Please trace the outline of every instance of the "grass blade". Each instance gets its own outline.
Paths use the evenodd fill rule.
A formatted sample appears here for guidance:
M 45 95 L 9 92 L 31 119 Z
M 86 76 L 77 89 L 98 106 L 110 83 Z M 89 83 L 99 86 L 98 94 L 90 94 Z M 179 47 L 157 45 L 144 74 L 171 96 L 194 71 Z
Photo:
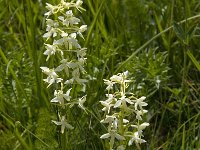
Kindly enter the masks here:
M 187 54 L 191 60 L 198 70 L 200 73 L 200 64 L 199 63 L 190 51 L 187 51 Z

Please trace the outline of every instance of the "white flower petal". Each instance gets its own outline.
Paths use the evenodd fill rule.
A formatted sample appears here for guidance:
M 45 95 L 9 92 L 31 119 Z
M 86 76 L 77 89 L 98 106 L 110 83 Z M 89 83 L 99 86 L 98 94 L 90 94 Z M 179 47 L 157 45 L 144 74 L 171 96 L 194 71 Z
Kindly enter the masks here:
M 149 123 L 145 122 L 141 124 L 140 127 L 141 130 L 145 129 L 146 127 L 150 125 Z
M 115 137 L 119 140 L 124 140 L 126 139 L 122 136 L 116 133 L 115 132 Z
M 53 123 L 57 125 L 61 125 L 61 122 L 56 121 L 52 120 Z
M 128 143 L 129 146 L 132 145 L 132 144 L 135 139 L 133 138 L 131 138 Z
M 104 134 L 99 138 L 103 139 L 111 137 L 110 136 L 110 134 L 108 133 Z
M 122 101 L 120 100 L 119 100 L 115 103 L 114 108 L 120 107 L 119 106 L 121 105 Z
M 55 98 L 54 98 L 49 102 L 59 102 L 59 100 L 56 96 Z

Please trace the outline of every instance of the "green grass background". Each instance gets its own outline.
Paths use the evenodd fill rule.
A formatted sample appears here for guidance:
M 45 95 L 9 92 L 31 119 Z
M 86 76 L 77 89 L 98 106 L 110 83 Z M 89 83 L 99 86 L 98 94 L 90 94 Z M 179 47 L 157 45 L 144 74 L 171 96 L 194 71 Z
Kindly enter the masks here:
M 84 7 L 87 11 L 81 14 L 77 13 L 82 22 L 88 25 L 85 41 L 80 41 L 81 45 L 87 46 L 87 63 L 86 68 L 88 75 L 91 79 L 87 86 L 87 100 L 86 105 L 89 112 L 87 115 L 80 110 L 74 107 L 68 115 L 77 127 L 72 131 L 68 132 L 67 145 L 67 149 L 82 150 L 95 150 L 108 149 L 108 143 L 98 137 L 106 132 L 106 127 L 99 122 L 102 119 L 103 115 L 99 101 L 105 99 L 105 86 L 102 80 L 123 71 L 129 70 L 131 79 L 135 81 L 130 85 L 130 90 L 138 96 L 146 95 L 147 99 L 149 112 L 145 119 L 151 124 L 144 132 L 147 143 L 141 145 L 141 149 L 154 150 L 189 150 L 200 149 L 200 54 L 200 0 L 155 0 L 84 0 Z M 44 15 L 46 2 L 57 4 L 57 0 L 48 1 L 46 0 L 0 0 L 0 118 L 0 149 L 5 150 L 19 150 L 30 149 L 35 150 L 64 149 L 60 146 L 63 141 L 59 134 L 59 129 L 50 121 L 56 117 L 56 108 L 49 103 L 53 96 L 53 90 L 47 89 L 42 80 L 43 76 L 39 67 L 45 65 L 52 66 L 57 61 L 46 62 L 43 54 L 44 50 L 44 40 L 42 36 L 45 32 L 45 20 Z M 133 146 L 127 149 L 132 149 L 137 148 Z

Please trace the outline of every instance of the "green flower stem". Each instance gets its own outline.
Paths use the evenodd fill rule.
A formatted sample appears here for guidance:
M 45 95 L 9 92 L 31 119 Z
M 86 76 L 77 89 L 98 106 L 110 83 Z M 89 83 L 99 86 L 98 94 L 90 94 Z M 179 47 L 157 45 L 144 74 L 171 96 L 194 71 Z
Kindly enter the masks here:
M 68 136 L 67 131 L 65 131 L 64 134 L 60 134 L 61 136 L 61 142 L 62 150 L 67 150 L 66 144 L 67 145 L 69 145 L 68 142 L 67 134 Z M 69 147 L 68 146 L 68 148 L 69 148 Z
M 142 150 L 141 149 L 139 144 L 135 142 L 136 146 L 138 150 Z
M 124 108 L 123 107 L 119 109 L 122 110 L 120 112 L 120 116 L 119 114 L 120 118 L 120 122 L 119 131 L 122 136 L 124 136 L 124 128 L 123 124 L 124 114 Z M 121 91 L 122 95 L 125 95 L 125 83 L 123 78 L 123 81 L 121 85 Z M 120 143 L 120 145 L 123 145 L 123 140 L 121 140 Z
M 122 107 L 120 114 L 120 124 L 119 131 L 121 136 L 124 136 L 124 128 L 123 124 L 124 114 L 124 110 Z M 121 140 L 120 141 L 120 145 L 123 145 L 123 142 L 125 141 Z

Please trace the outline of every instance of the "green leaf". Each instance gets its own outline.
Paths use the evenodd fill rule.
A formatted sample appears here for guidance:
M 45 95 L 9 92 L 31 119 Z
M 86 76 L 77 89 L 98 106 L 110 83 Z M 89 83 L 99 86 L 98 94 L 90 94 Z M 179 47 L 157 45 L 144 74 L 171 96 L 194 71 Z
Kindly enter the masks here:
M 180 25 L 181 24 L 175 23 L 174 22 L 173 27 L 174 31 L 177 36 L 182 42 L 186 39 L 184 30 L 183 29 Z
M 198 70 L 199 72 L 200 70 L 200 64 L 199 63 L 194 56 L 190 51 L 187 51 L 187 54 L 191 60 Z

